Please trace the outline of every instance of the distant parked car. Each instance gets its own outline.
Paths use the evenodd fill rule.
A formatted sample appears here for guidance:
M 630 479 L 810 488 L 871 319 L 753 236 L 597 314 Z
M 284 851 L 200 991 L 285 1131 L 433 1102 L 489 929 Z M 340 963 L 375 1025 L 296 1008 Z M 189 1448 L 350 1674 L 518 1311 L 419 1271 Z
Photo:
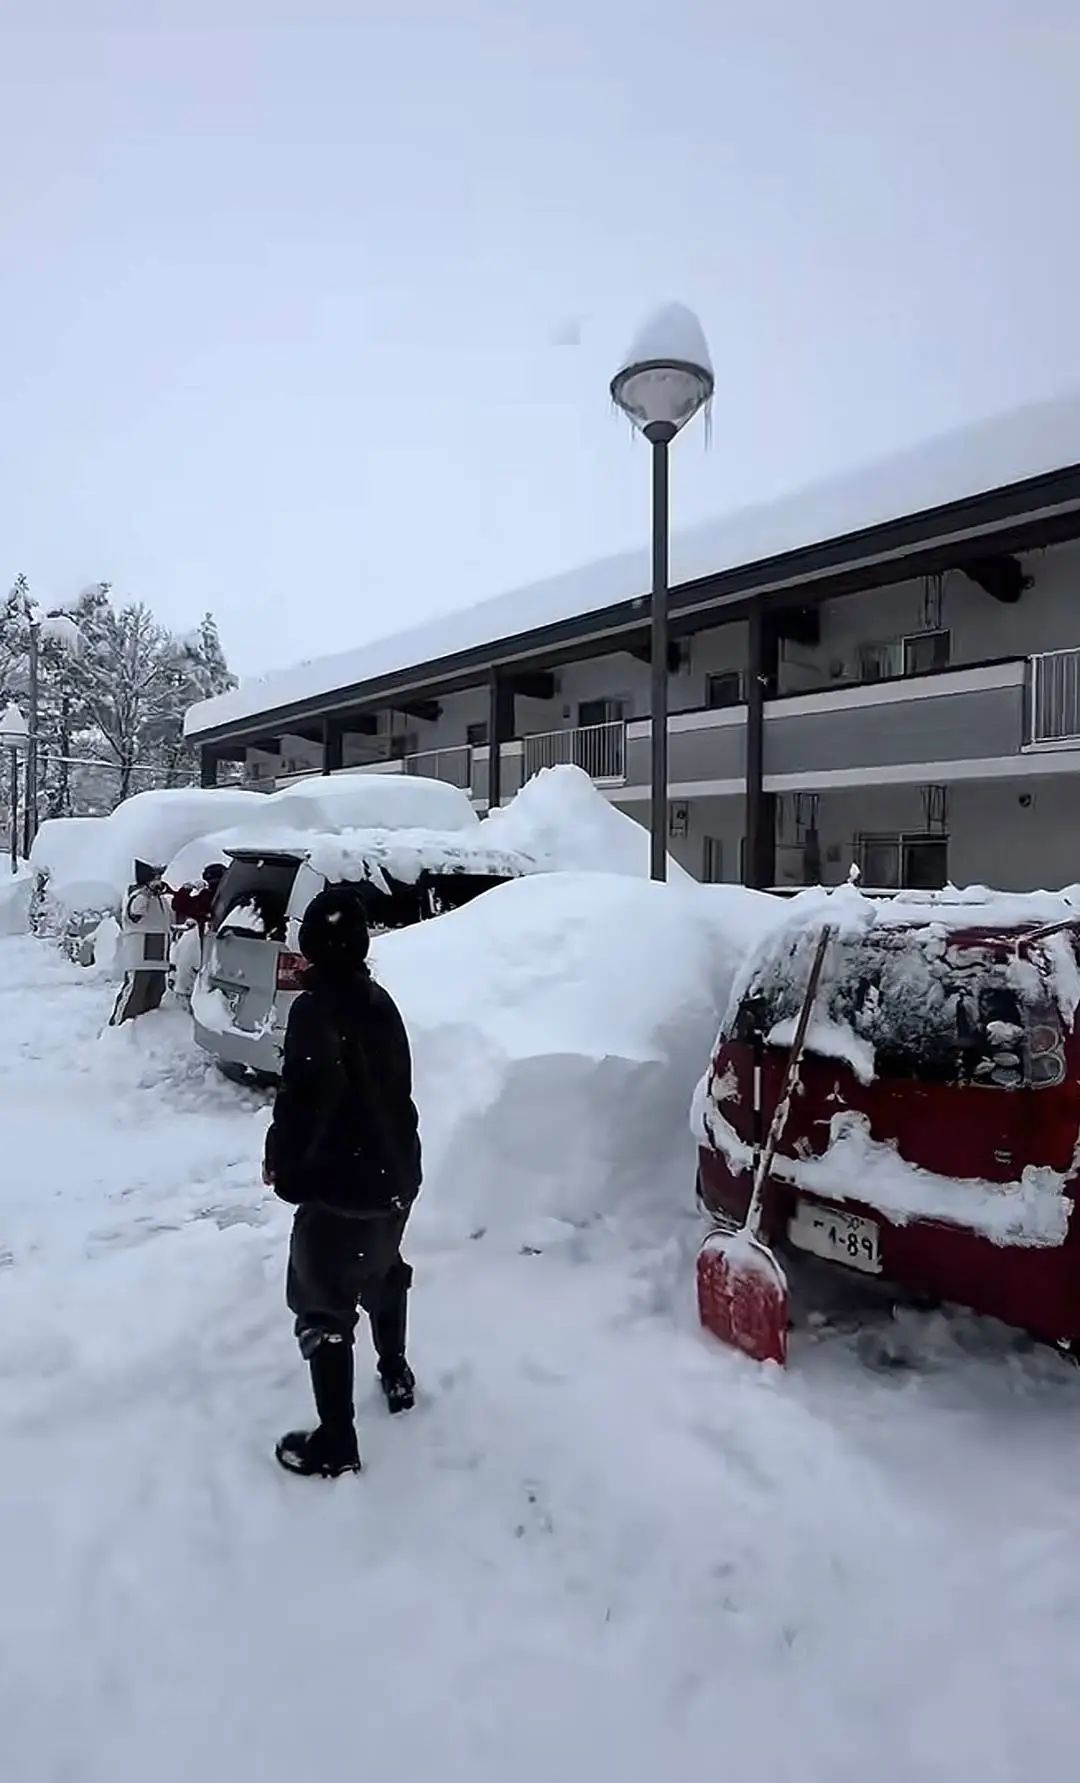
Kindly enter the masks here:
M 192 1002 L 196 1040 L 232 1076 L 272 1082 L 278 1074 L 289 1010 L 300 989 L 304 961 L 298 950 L 299 926 L 311 900 L 329 884 L 347 880 L 356 883 L 365 900 L 373 934 L 401 928 L 464 905 L 486 890 L 535 870 L 527 857 L 483 844 L 468 833 L 362 831 L 312 842 L 312 847 L 238 848 L 228 851 L 229 864 L 216 893 Z

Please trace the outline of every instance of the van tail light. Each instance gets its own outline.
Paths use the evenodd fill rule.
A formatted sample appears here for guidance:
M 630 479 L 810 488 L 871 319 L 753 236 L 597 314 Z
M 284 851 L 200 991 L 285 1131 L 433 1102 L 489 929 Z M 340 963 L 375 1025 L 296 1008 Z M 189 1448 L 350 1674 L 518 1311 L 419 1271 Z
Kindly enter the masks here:
M 276 972 L 276 987 L 278 991 L 294 992 L 302 989 L 302 975 L 308 964 L 304 956 L 298 953 L 287 951 L 282 951 L 278 954 Z

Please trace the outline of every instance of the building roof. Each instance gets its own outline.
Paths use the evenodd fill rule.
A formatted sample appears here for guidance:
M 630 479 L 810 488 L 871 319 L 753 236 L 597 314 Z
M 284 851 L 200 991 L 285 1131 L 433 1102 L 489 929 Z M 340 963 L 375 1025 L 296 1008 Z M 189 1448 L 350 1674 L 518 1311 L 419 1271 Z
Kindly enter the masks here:
M 1069 469 L 1080 469 L 1080 392 L 985 419 L 877 461 L 853 473 L 814 484 L 769 503 L 747 508 L 675 534 L 671 548 L 671 583 L 674 588 L 835 541 Z M 599 616 L 618 605 L 647 597 L 650 581 L 649 552 L 643 546 L 522 587 L 346 651 L 242 682 L 238 688 L 192 707 L 185 718 L 185 734 L 196 739 L 343 692 L 362 700 L 364 687 L 421 665 L 448 665 L 468 652 L 536 634 L 559 623 Z

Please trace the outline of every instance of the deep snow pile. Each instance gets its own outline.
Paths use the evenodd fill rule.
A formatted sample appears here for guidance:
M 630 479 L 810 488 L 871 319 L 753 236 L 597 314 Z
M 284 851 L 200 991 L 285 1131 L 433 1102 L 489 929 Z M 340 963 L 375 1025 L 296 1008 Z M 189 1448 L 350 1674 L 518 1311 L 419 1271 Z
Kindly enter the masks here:
M 31 849 L 31 864 L 35 872 L 47 876 L 47 899 L 57 915 L 116 910 L 133 879 L 136 859 L 160 870 L 184 844 L 225 820 L 231 823 L 261 807 L 262 795 L 229 788 L 213 789 L 168 789 L 138 794 L 122 803 L 107 818 L 59 819 L 43 822 Z
M 570 764 L 544 769 L 530 779 L 507 805 L 493 810 L 483 819 L 485 829 L 500 846 L 523 852 L 551 871 L 592 871 L 648 877 L 650 849 L 648 830 L 612 805 L 595 787 L 586 772 Z M 669 857 L 669 879 L 693 883 L 683 869 Z
M 9 855 L 0 854 L 0 936 L 20 934 L 27 931 L 33 878 L 27 867 L 21 863 L 13 874 Z
M 480 820 L 466 795 L 455 786 L 417 776 L 348 773 L 335 776 L 313 776 L 270 795 L 258 795 L 236 824 L 199 833 L 169 858 L 166 879 L 173 887 L 197 880 L 208 863 L 225 863 L 232 849 L 263 848 L 306 854 L 318 845 L 330 846 L 328 839 L 353 838 L 354 846 L 359 832 L 375 833 L 384 838 L 403 830 L 466 844 L 480 841 Z
M 581 873 L 538 876 L 500 887 L 458 912 L 378 940 L 374 952 L 375 973 L 400 1003 L 413 1039 L 428 1168 L 453 1191 L 432 1199 L 422 1213 L 459 1235 L 481 1228 L 519 1237 L 561 1221 L 564 1237 L 601 1216 L 670 1218 L 691 1203 L 694 1165 L 685 1115 L 748 937 L 761 935 L 783 909 L 777 900 L 738 888 L 665 887 L 625 876 Z
M 230 849 L 261 846 L 309 855 L 318 871 L 346 878 L 369 877 L 372 862 L 407 884 L 424 868 L 512 876 L 531 871 L 591 871 L 649 877 L 649 836 L 642 826 L 612 806 L 580 768 L 561 766 L 541 771 L 505 806 L 479 820 L 464 793 L 450 786 L 409 776 L 357 775 L 308 780 L 265 799 L 241 825 L 191 841 L 169 864 L 167 879 L 172 886 L 197 878 L 209 862 L 226 860 Z M 669 859 L 669 879 L 690 885 L 694 883 L 678 864 Z
M 5 1777 L 35 1783 L 277 1783 L 362 1772 L 468 1783 L 585 1783 L 609 1773 L 628 1783 L 715 1772 L 774 1783 L 1019 1783 L 1066 1774 L 1080 1734 L 1080 1568 L 1074 1470 L 1080 1375 L 975 1321 L 914 1317 L 847 1336 L 802 1333 L 785 1377 L 702 1339 L 693 1322 L 691 1253 L 659 1197 L 651 1247 L 630 1250 L 622 1221 L 599 1221 L 566 1244 L 458 1240 L 437 1212 L 469 1194 L 468 1156 L 434 1147 L 423 1201 L 407 1244 L 416 1272 L 411 1349 L 422 1387 L 416 1414 L 390 1421 L 380 1405 L 362 1332 L 358 1390 L 365 1477 L 329 1486 L 284 1478 L 272 1463 L 273 1438 L 307 1412 L 307 1394 L 281 1290 L 289 1214 L 257 1181 L 264 1103 L 217 1080 L 174 1010 L 102 1034 L 110 988 L 26 937 L 0 942 L 0 1449 L 0 1718 Z M 540 1209 L 563 1204 L 535 1168 L 530 1181 Z M 463 1075 L 469 1060 L 426 1055 L 443 1079 Z M 549 1101 L 528 1126 L 553 1146 Z M 534 956 L 533 1008 L 543 1007 L 544 957 Z M 518 1156 L 500 1172 L 505 1196 L 515 1201 Z M 566 971 L 558 1002 L 569 1021 L 574 992 Z M 594 1184 L 594 1200 L 613 1207 L 618 1188 Z M 436 1085 L 425 1065 L 420 1096 L 432 1104 Z

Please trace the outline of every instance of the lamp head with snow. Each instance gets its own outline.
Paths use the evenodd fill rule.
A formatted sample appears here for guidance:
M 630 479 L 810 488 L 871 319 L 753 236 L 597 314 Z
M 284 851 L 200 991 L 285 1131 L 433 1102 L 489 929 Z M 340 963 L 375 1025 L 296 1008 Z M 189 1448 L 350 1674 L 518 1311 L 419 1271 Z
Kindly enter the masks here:
M 624 362 L 611 381 L 612 400 L 651 443 L 669 443 L 713 396 L 714 380 L 711 359 L 701 324 L 693 312 L 681 305 L 671 304 L 654 313 L 638 332 Z
M 12 701 L 0 715 L 0 746 L 11 749 L 20 747 L 29 741 L 29 727 L 26 719 L 17 705 Z

